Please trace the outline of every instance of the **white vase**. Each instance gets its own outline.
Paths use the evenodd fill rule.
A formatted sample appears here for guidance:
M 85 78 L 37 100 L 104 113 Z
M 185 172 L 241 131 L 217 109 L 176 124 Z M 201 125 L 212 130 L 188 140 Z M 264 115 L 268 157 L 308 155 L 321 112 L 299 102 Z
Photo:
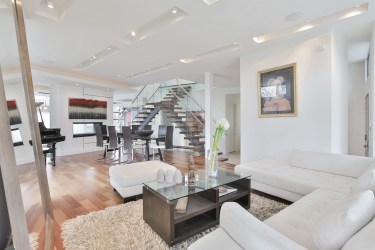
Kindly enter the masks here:
M 177 184 L 181 184 L 182 182 L 182 174 L 180 170 L 176 170 L 174 176 L 174 182 Z
M 163 183 L 165 179 L 165 175 L 163 169 L 159 169 L 157 173 L 156 179 L 158 183 Z
M 216 178 L 218 174 L 218 159 L 217 150 L 212 150 L 210 153 L 208 166 L 207 169 L 207 174 L 209 177 Z
M 171 184 L 169 183 L 173 183 L 173 174 L 172 170 L 167 170 L 165 177 L 165 179 L 166 183 Z

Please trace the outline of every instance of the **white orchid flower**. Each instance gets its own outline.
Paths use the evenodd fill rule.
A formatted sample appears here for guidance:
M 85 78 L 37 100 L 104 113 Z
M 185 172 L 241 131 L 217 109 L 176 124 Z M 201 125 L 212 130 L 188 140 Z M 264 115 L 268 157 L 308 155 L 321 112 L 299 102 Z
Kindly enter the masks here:
M 216 128 L 224 128 L 224 130 L 228 130 L 230 126 L 230 125 L 227 119 L 225 118 L 220 118 L 216 123 Z

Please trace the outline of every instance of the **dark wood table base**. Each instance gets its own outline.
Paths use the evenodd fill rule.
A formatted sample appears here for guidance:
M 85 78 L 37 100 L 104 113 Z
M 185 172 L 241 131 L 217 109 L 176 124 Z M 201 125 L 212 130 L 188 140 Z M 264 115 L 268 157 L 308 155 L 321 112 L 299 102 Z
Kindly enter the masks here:
M 158 235 L 170 246 L 174 245 L 218 224 L 220 216 L 220 210 L 223 203 L 233 201 L 237 202 L 245 208 L 250 208 L 250 199 L 251 183 L 250 179 L 242 179 L 226 184 L 237 189 L 235 192 L 219 197 L 219 191 L 215 188 L 210 189 L 194 194 L 188 196 L 188 204 L 186 213 L 175 213 L 175 207 L 178 200 L 167 201 L 156 192 L 146 186 L 143 187 L 143 218 Z

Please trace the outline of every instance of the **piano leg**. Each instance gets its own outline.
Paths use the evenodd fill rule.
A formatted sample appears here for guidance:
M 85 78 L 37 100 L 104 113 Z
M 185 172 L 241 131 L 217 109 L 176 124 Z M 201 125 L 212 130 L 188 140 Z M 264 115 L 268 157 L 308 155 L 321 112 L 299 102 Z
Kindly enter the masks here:
M 51 162 L 53 167 L 55 167 L 55 163 L 56 151 L 56 143 L 52 143 L 51 146 L 50 150 L 51 156 Z

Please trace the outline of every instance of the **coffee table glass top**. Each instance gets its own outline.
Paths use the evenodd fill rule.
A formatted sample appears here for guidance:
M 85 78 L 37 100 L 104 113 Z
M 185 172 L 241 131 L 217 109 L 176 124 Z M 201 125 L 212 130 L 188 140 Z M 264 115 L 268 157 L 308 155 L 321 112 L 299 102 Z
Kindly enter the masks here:
M 174 200 L 200 192 L 223 185 L 245 178 L 250 177 L 250 175 L 240 175 L 230 171 L 219 168 L 218 172 L 218 176 L 215 178 L 209 177 L 206 172 L 206 170 L 200 170 L 195 172 L 199 177 L 199 181 L 196 182 L 196 188 L 190 188 L 186 185 L 185 185 L 184 181 L 180 184 L 170 183 L 162 182 L 164 183 L 159 183 L 155 181 L 143 183 L 143 184 L 157 193 L 168 201 Z

